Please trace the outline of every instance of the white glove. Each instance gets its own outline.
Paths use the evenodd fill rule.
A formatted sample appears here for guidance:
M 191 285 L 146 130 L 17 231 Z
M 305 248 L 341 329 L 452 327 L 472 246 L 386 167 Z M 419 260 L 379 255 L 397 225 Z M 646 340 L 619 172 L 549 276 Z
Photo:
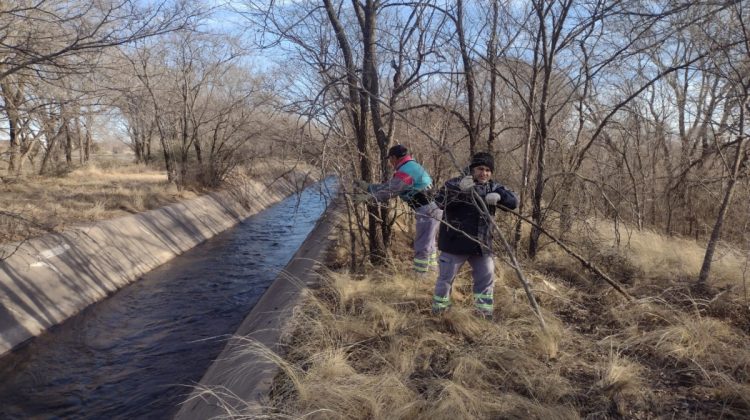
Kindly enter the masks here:
M 458 185 L 460 190 L 463 191 L 467 191 L 474 187 L 474 181 L 473 177 L 469 175 L 470 176 L 466 176 L 461 179 Z
M 501 195 L 497 193 L 493 192 L 486 195 L 485 198 L 486 203 L 491 206 L 496 206 L 501 200 Z

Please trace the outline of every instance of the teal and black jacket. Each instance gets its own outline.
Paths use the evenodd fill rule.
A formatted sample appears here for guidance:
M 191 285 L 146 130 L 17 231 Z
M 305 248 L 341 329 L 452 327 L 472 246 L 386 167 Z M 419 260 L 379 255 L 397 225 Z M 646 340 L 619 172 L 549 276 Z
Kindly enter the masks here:
M 432 202 L 429 192 L 432 185 L 432 179 L 426 170 L 409 155 L 405 155 L 395 166 L 395 173 L 388 183 L 382 184 L 371 184 L 368 188 L 368 192 L 373 195 L 377 201 L 386 201 L 392 197 L 397 195 L 409 205 L 415 209 Z

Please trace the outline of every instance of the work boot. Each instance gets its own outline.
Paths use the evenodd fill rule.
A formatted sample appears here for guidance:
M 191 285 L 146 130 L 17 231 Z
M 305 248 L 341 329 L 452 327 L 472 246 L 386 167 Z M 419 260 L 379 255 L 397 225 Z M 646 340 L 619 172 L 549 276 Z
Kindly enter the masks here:
M 433 301 L 431 306 L 433 315 L 442 315 L 445 311 L 449 309 L 451 305 L 450 298 L 446 297 L 439 296 L 433 295 Z

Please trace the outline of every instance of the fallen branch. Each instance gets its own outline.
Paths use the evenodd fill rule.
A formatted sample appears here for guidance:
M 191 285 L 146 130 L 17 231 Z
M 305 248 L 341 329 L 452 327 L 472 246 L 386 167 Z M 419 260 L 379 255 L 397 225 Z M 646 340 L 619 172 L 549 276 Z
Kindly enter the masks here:
M 608 283 L 629 301 L 631 301 L 635 299 L 628 293 L 616 282 L 592 263 L 581 256 L 558 239 L 556 237 L 540 226 L 522 215 L 516 211 L 501 207 L 504 210 L 515 215 L 520 219 L 540 230 L 545 235 L 551 239 L 566 252 L 577 260 L 586 268 L 592 271 Z

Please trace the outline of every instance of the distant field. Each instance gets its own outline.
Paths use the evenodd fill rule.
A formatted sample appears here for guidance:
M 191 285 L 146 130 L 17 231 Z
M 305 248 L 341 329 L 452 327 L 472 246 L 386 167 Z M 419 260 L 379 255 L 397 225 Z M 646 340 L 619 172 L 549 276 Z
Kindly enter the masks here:
M 75 224 L 117 217 L 155 208 L 198 195 L 190 191 L 178 191 L 174 185 L 168 184 L 165 172 L 145 166 L 129 163 L 133 156 L 119 155 L 98 155 L 93 158 L 97 163 L 58 177 L 43 177 L 36 175 L 28 175 L 17 179 L 6 177 L 0 185 L 0 212 L 4 213 L 0 219 L 0 242 L 18 240 L 50 230 L 60 230 Z
M 133 155 L 129 151 L 125 153 L 100 153 L 91 156 L 92 163 L 69 172 L 63 171 L 57 175 L 40 176 L 26 171 L 22 177 L 8 176 L 6 169 L 0 169 L 0 242 L 16 241 L 53 231 L 59 231 L 75 225 L 127 215 L 158 208 L 179 201 L 196 197 L 202 193 L 187 189 L 180 190 L 173 184 L 167 182 L 166 171 L 150 166 L 132 163 Z M 297 174 L 315 172 L 314 168 L 296 161 L 273 161 L 259 160 L 251 164 L 236 169 L 226 187 L 241 192 L 245 186 L 260 182 L 270 186 L 280 177 L 289 176 L 292 167 Z

